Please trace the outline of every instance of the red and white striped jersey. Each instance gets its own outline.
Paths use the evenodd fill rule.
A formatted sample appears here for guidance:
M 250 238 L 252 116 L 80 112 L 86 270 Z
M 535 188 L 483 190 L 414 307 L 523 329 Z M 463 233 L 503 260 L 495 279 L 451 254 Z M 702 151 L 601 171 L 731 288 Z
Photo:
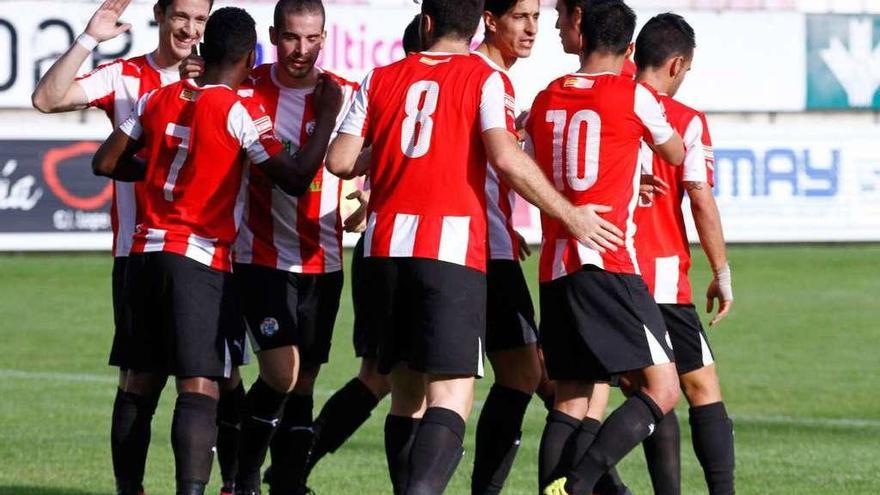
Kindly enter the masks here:
M 683 166 L 672 166 L 653 153 L 647 146 L 643 146 L 642 159 L 650 161 L 654 175 L 669 184 L 669 192 L 665 195 L 654 195 L 653 203 L 647 207 L 640 205 L 635 212 L 636 235 L 635 244 L 642 275 L 657 302 L 663 304 L 688 304 L 692 302 L 692 293 L 688 275 L 691 264 L 690 252 L 682 209 L 685 182 L 699 182 L 714 186 L 714 157 L 710 134 L 704 114 L 685 105 L 666 95 L 660 95 L 660 100 L 674 129 L 684 138 L 686 156 Z
M 248 195 L 239 232 L 234 251 L 235 261 L 239 263 L 254 264 L 296 273 L 319 274 L 342 270 L 342 222 L 339 208 L 343 182 L 321 166 L 306 194 L 299 197 L 290 196 L 275 186 L 259 168 L 250 168 L 247 187 Z M 295 89 L 283 87 L 277 79 L 275 64 L 265 64 L 253 70 L 249 83 L 238 92 L 244 96 L 251 96 L 265 108 L 275 124 L 275 133 L 292 155 L 305 145 L 315 126 L 314 89 Z M 357 84 L 331 74 L 334 80 L 342 86 L 345 102 L 337 120 L 337 128 L 344 117 L 357 89 Z
M 228 86 L 197 86 L 192 80 L 185 80 L 149 93 L 140 100 L 135 113 L 120 126 L 121 130 L 144 145 L 147 168 L 145 180 L 135 183 L 138 215 L 132 247 L 132 253 L 164 251 L 182 255 L 218 270 L 231 271 L 231 246 L 235 239 L 243 206 L 242 176 L 244 172 L 243 149 L 252 163 L 258 164 L 283 151 L 283 146 L 275 137 L 271 118 L 253 101 L 243 100 Z
M 526 145 L 548 178 L 574 205 L 597 204 L 611 206 L 614 210 L 601 216 L 625 232 L 625 245 L 617 250 L 600 253 L 577 242 L 559 222 L 542 214 L 543 242 L 539 271 L 540 281 L 546 282 L 580 270 L 583 265 L 594 265 L 610 272 L 639 274 L 633 238 L 635 228 L 632 217 L 637 202 L 640 177 L 639 158 L 640 140 L 644 138 L 658 144 L 666 143 L 675 133 L 666 119 L 661 105 L 650 90 L 628 78 L 614 74 L 571 74 L 557 79 L 536 97 L 526 128 L 528 137 Z
M 87 106 L 101 109 L 105 112 L 115 128 L 127 119 L 135 109 L 139 98 L 150 91 L 178 81 L 179 74 L 177 69 L 160 69 L 153 60 L 152 53 L 124 60 L 120 59 L 100 66 L 76 80 L 84 92 L 89 102 Z M 130 183 L 114 181 L 111 215 L 113 234 L 113 255 L 119 257 L 129 256 L 136 217 L 134 191 L 134 184 Z
M 485 189 L 486 194 L 489 249 L 489 258 L 493 260 L 518 260 L 519 241 L 513 227 L 513 210 L 516 198 L 515 192 L 503 181 L 499 177 L 494 167 L 490 163 L 487 167 L 487 177 Z M 507 95 L 506 108 L 507 116 L 511 121 L 510 125 L 515 129 L 515 91 L 506 71 L 479 51 L 472 52 L 481 58 L 493 69 L 501 73 Z
M 374 70 L 366 77 L 339 132 L 362 136 L 373 146 L 370 173 L 371 189 L 364 255 L 375 257 L 415 257 L 444 261 L 485 271 L 487 261 L 486 178 L 487 160 L 481 134 L 495 127 L 515 132 L 506 110 L 506 95 L 502 75 L 488 66 L 481 58 L 473 55 L 425 52 L 412 54 L 399 62 Z

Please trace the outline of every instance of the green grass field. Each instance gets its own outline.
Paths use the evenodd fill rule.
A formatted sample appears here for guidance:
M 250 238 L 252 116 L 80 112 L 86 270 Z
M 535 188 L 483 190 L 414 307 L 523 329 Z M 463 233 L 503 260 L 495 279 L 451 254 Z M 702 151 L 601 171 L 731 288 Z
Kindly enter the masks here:
M 880 317 L 880 245 L 826 247 L 737 247 L 730 250 L 737 304 L 728 320 L 709 333 L 717 356 L 728 408 L 735 419 L 738 487 L 741 494 L 880 494 L 880 330 L 876 327 Z M 111 494 L 113 486 L 109 449 L 109 421 L 115 386 L 115 371 L 104 364 L 112 335 L 109 287 L 110 257 L 102 255 L 0 256 L 0 320 L 2 324 L 2 362 L 0 366 L 0 495 L 72 495 Z M 389 493 L 382 443 L 382 426 L 386 402 L 346 446 L 317 467 L 310 484 L 321 495 L 355 493 L 365 495 Z M 169 437 L 173 390 L 168 388 L 155 419 L 146 483 L 149 494 L 173 494 L 173 467 Z M 337 323 L 333 354 L 318 383 L 317 406 L 357 371 L 350 341 L 352 314 L 347 292 Z M 522 447 L 504 493 L 535 494 L 537 448 L 545 414 L 540 401 L 534 400 L 527 416 Z M 690 444 L 686 405 L 678 406 L 682 425 L 683 493 L 707 493 Z M 635 494 L 652 493 L 639 448 L 619 468 Z M 467 494 L 472 457 L 466 454 L 447 493 Z M 697 255 L 694 280 L 699 295 L 708 281 L 703 257 Z M 483 398 L 492 379 L 487 377 L 478 384 L 478 397 Z M 529 279 L 534 282 L 535 259 L 526 266 Z M 211 493 L 217 493 L 219 471 L 215 467 Z M 244 373 L 249 384 L 256 369 L 251 365 Z M 471 442 L 477 410 L 467 430 Z

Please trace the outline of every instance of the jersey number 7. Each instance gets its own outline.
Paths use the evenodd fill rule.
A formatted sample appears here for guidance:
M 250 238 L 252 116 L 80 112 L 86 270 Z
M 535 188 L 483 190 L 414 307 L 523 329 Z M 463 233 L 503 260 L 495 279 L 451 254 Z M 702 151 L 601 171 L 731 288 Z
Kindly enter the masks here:
M 170 167 L 167 179 L 163 189 L 164 199 L 169 202 L 173 202 L 173 191 L 177 181 L 179 173 L 188 156 L 190 141 L 191 128 L 172 123 L 168 123 L 166 130 L 166 135 L 180 139 L 181 141 L 178 146 L 178 150 Z

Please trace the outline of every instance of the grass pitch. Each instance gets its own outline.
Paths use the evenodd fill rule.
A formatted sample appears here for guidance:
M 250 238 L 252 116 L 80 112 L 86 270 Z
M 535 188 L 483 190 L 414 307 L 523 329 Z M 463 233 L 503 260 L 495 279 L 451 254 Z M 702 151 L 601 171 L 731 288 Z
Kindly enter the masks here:
M 735 421 L 738 493 L 746 494 L 808 494 L 839 493 L 872 495 L 880 493 L 880 358 L 879 303 L 880 245 L 816 246 L 733 247 L 730 252 L 736 298 L 733 314 L 709 334 L 718 362 L 727 406 Z M 0 320 L 2 324 L 2 362 L 0 366 L 0 495 L 90 495 L 114 492 L 109 449 L 109 428 L 116 372 L 105 365 L 111 339 L 110 278 L 111 258 L 103 255 L 0 256 Z M 351 441 L 316 467 L 310 483 L 319 494 L 357 493 L 366 495 L 390 493 L 384 461 L 382 426 L 387 400 Z M 150 495 L 173 494 L 173 466 L 169 436 L 173 389 L 167 388 L 156 416 L 145 484 Z M 337 324 L 331 361 L 319 378 L 315 408 L 358 371 L 350 343 L 352 315 L 347 288 Z M 539 400 L 534 400 L 526 417 L 522 446 L 504 493 L 536 494 L 537 449 L 545 412 Z M 677 409 L 682 425 L 683 494 L 707 493 L 702 475 L 691 448 L 686 403 Z M 620 464 L 620 473 L 637 495 L 652 493 L 639 448 Z M 467 452 L 447 493 L 468 494 L 474 427 L 479 410 L 475 410 L 468 428 Z M 694 286 L 698 297 L 709 281 L 703 256 L 695 252 Z M 478 398 L 484 398 L 492 377 L 478 382 Z M 530 283 L 535 281 L 535 258 L 525 265 Z M 210 493 L 217 493 L 219 470 L 215 468 Z M 244 375 L 251 384 L 256 366 L 247 367 Z

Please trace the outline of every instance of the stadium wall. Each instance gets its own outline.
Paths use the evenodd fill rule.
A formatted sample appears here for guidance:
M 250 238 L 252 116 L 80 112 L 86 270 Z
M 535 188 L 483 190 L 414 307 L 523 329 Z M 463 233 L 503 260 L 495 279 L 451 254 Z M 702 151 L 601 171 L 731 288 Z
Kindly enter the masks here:
M 880 241 L 880 151 L 877 147 L 880 74 L 880 15 L 817 15 L 794 12 L 684 12 L 698 33 L 698 50 L 694 65 L 679 98 L 708 112 L 715 147 L 718 202 L 724 218 L 727 238 L 733 242 Z M 98 250 L 110 248 L 109 185 L 87 173 L 91 153 L 110 128 L 105 116 L 94 111 L 48 116 L 30 110 L 30 95 L 37 80 L 86 24 L 96 4 L 89 2 L 39 2 L 9 1 L 0 4 L 0 250 Z M 372 67 L 392 62 L 403 55 L 398 34 L 416 11 L 417 6 L 379 7 L 329 5 L 328 38 L 321 65 L 350 78 L 359 79 Z M 578 66 L 576 58 L 562 54 L 554 26 L 556 14 L 548 9 L 542 13 L 541 30 L 532 57 L 517 64 L 511 72 L 521 107 L 526 110 L 535 94 L 555 77 Z M 135 26 L 125 37 L 103 44 L 81 71 L 85 72 L 105 61 L 153 50 L 156 36 L 149 3 L 130 6 L 125 18 Z M 263 62 L 274 61 L 274 51 L 268 41 L 272 3 L 247 6 L 260 25 L 260 55 Z M 516 223 L 531 242 L 541 241 L 537 212 L 521 203 L 516 210 Z M 639 11 L 640 20 L 647 20 L 653 12 Z

